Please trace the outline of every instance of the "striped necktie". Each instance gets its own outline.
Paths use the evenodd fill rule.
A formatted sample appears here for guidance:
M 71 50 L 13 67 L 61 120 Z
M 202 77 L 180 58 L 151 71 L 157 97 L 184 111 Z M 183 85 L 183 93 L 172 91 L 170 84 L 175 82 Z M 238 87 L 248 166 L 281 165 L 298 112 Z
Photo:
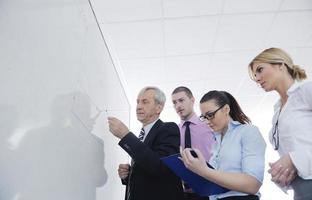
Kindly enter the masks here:
M 126 200 L 128 200 L 132 199 L 131 196 L 131 187 L 132 189 L 131 182 L 131 178 L 133 170 L 134 163 L 135 163 L 133 159 L 131 159 L 131 163 L 132 169 L 131 167 L 130 172 L 128 178 L 127 189 L 126 196 L 127 194 Z M 138 137 L 140 141 L 144 142 L 143 141 L 144 138 L 145 132 L 144 128 L 142 128 Z
M 138 139 L 139 137 L 139 140 L 143 142 L 144 137 L 145 133 L 145 132 L 144 128 L 141 129 Z

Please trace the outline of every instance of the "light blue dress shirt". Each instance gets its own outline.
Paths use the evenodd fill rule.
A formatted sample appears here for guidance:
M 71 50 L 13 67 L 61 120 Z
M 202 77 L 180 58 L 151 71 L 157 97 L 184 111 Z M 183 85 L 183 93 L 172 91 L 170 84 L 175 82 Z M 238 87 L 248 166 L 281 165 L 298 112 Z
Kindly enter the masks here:
M 262 184 L 264 173 L 265 152 L 266 144 L 258 128 L 252 125 L 248 124 L 242 124 L 236 121 L 231 120 L 228 125 L 228 129 L 225 134 L 221 141 L 221 134 L 216 132 L 215 131 L 214 135 L 216 142 L 213 147 L 212 150 L 213 155 L 212 156 L 209 163 L 217 170 L 227 172 L 231 172 L 244 173 L 250 175 L 254 177 Z M 210 196 L 210 199 L 213 200 L 220 198 L 231 196 L 237 196 L 248 195 L 245 193 L 234 191 L 230 191 L 225 193 L 217 195 Z M 260 196 L 259 191 L 256 195 Z

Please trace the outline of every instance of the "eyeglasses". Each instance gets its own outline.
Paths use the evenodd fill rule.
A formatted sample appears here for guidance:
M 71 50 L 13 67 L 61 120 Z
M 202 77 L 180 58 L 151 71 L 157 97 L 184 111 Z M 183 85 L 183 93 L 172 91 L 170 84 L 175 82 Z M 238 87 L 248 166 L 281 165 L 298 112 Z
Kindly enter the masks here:
M 221 106 L 216 110 L 212 112 L 208 112 L 204 114 L 200 115 L 200 119 L 201 121 L 210 120 L 214 118 L 216 113 L 223 107 L 224 107 L 225 104 L 224 104 Z
M 272 135 L 272 139 L 274 146 L 274 150 L 278 150 L 279 146 L 279 139 L 278 124 L 278 120 L 277 120 L 272 130 L 273 130 Z

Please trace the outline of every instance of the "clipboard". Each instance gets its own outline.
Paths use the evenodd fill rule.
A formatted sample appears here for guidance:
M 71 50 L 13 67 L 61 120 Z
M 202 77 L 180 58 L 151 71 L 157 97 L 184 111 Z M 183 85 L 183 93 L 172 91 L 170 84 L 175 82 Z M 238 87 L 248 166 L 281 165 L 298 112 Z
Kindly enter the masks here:
M 227 192 L 231 190 L 225 188 L 206 179 L 193 172 L 186 168 L 184 164 L 184 163 L 178 158 L 182 156 L 178 153 L 173 155 L 161 158 L 161 159 L 167 167 L 168 167 L 178 176 L 190 186 L 194 192 L 201 196 L 209 196 Z

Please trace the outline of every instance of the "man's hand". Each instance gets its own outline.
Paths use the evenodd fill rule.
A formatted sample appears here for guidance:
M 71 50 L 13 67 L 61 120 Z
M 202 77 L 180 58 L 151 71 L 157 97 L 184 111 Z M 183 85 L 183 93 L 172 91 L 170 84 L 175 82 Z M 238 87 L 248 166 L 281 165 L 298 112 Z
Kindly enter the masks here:
M 119 177 L 122 179 L 124 179 L 128 177 L 130 169 L 130 165 L 128 164 L 120 164 L 118 170 Z
M 121 139 L 130 132 L 129 131 L 129 130 L 127 126 L 118 119 L 113 117 L 108 117 L 108 121 L 109 127 L 110 132 L 117 137 Z
M 269 164 L 271 168 L 267 171 L 271 174 L 271 180 L 282 187 L 287 186 L 292 182 L 297 175 L 297 171 L 291 160 L 290 156 L 287 154 L 283 156 L 280 159 L 273 163 L 269 163 Z

